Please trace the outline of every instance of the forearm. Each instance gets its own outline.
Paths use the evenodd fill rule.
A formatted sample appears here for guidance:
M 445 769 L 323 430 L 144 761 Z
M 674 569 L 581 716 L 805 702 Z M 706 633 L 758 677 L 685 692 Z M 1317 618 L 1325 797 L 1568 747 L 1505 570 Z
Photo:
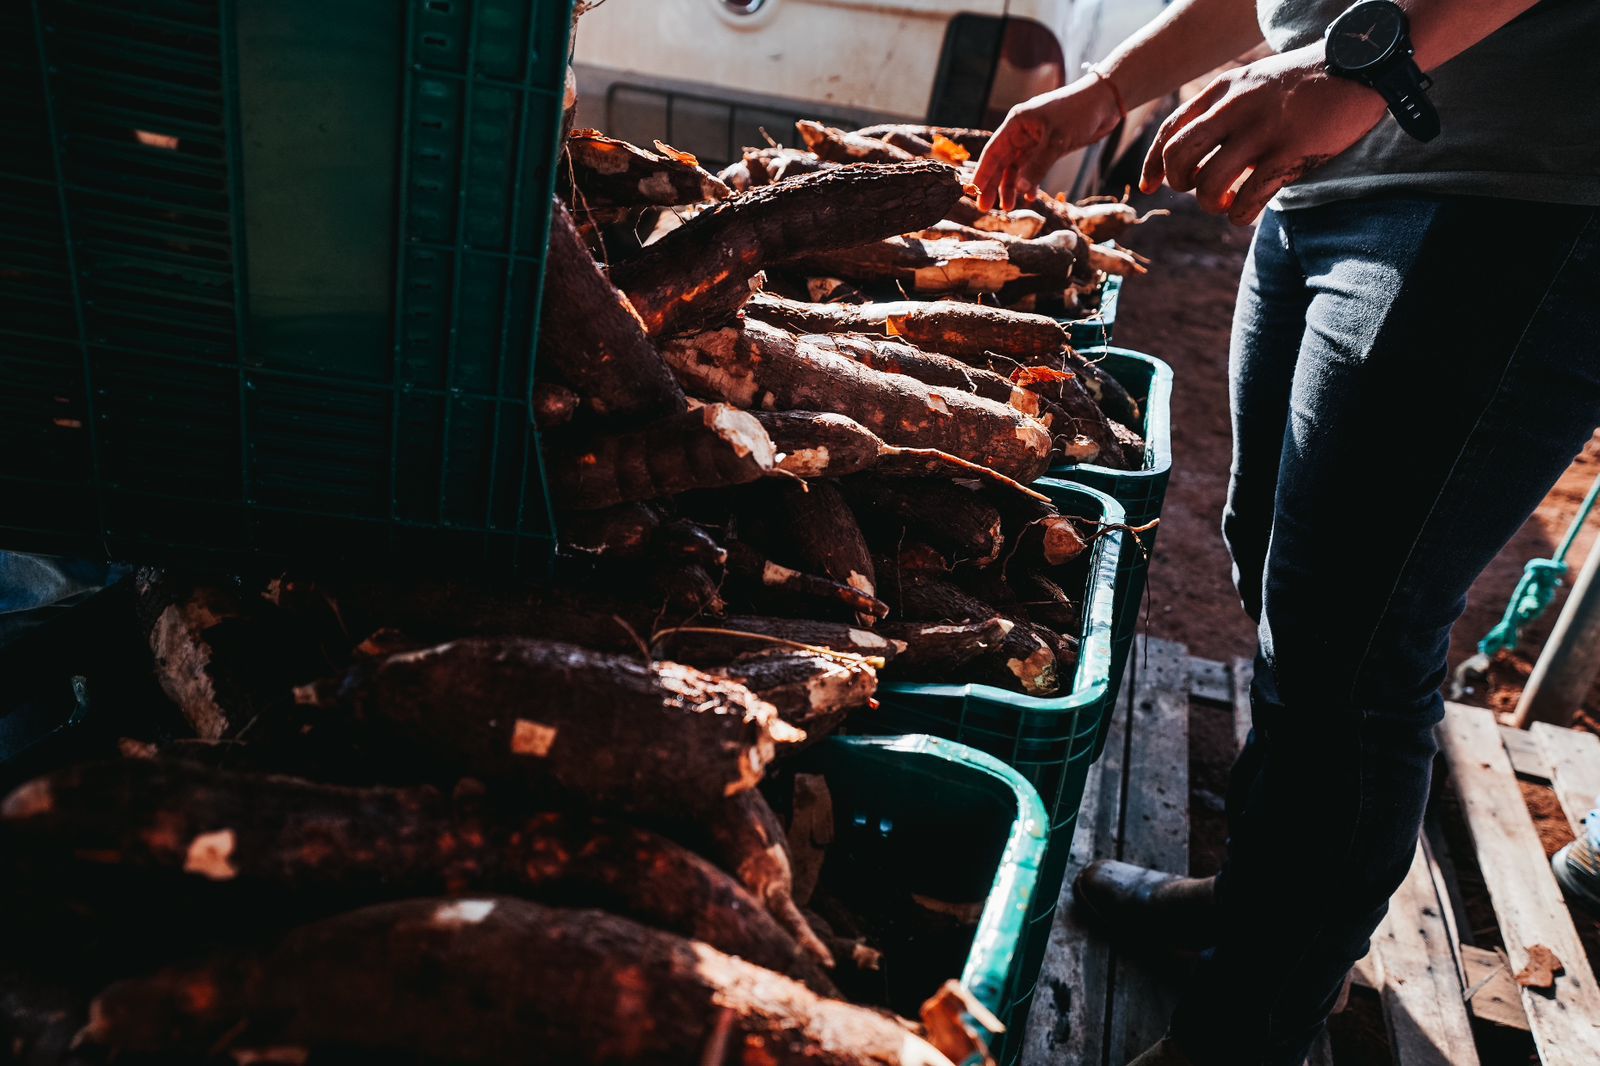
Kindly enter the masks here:
M 987 145 L 973 179 L 981 208 L 1011 210 L 1019 197 L 1030 198 L 1052 164 L 1064 154 L 1103 139 L 1113 131 L 1131 108 L 1165 95 L 1263 41 L 1256 21 L 1254 0 L 1174 0 L 1162 14 L 1124 42 L 1091 72 L 1067 85 L 1014 106 Z
M 1327 67 L 1323 41 L 1317 40 L 1221 74 L 1197 96 L 1185 102 L 1163 123 L 1146 158 L 1140 189 L 1151 193 L 1165 178 L 1176 190 L 1194 189 L 1202 206 L 1244 223 L 1255 217 L 1281 188 L 1299 180 L 1305 173 L 1348 150 L 1385 117 L 1385 97 L 1355 79 L 1340 76 Z M 1533 6 L 1537 0 L 1396 0 L 1406 9 L 1416 61 L 1423 70 L 1433 70 L 1469 49 Z M 1360 20 L 1341 23 L 1339 32 L 1366 39 L 1369 32 L 1352 29 Z
M 1129 108 L 1170 93 L 1263 42 L 1263 36 L 1257 20 L 1254 0 L 1174 0 L 1164 12 L 1118 46 L 1097 68 L 1115 83 Z M 1414 0 L 1418 3 L 1446 6 L 1451 0 Z M 1527 7 L 1532 0 L 1519 0 Z
M 1416 61 L 1422 70 L 1430 72 L 1468 49 L 1535 5 L 1539 0 L 1476 0 L 1468 5 L 1455 0 L 1396 0 L 1407 12 Z

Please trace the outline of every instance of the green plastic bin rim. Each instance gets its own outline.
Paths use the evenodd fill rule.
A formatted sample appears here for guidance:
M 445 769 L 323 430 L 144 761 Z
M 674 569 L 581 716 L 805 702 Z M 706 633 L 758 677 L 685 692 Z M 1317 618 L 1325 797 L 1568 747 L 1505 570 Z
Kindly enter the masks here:
M 1004 1010 L 1009 977 L 1020 950 L 1049 835 L 1047 814 L 1036 788 L 1020 773 L 992 755 L 954 741 L 926 735 L 905 735 L 889 737 L 833 737 L 826 744 L 932 756 L 994 779 L 1009 789 L 1015 798 L 1017 814 L 1003 850 L 960 979 L 960 984 L 991 1012 L 998 1015 Z
M 1068 464 L 1052 467 L 1050 474 L 1056 476 L 1067 473 L 1093 472 L 1124 479 L 1144 479 L 1168 476 L 1171 466 L 1171 398 L 1173 378 L 1171 367 L 1161 359 L 1129 349 L 1113 346 L 1094 346 L 1077 350 L 1079 355 L 1089 360 L 1102 359 L 1104 367 L 1121 381 L 1117 369 L 1149 373 L 1149 386 L 1144 405 L 1144 423 L 1142 435 L 1145 441 L 1144 462 L 1139 470 L 1122 470 L 1094 464 Z
M 1097 705 L 1110 690 L 1112 625 L 1116 577 L 1125 535 L 1119 528 L 1096 538 L 1091 548 L 1090 576 L 1086 584 L 1087 613 L 1081 622 L 1079 656 L 1071 693 L 1055 697 L 1032 697 L 1011 690 L 981 683 L 947 684 L 900 682 L 882 686 L 884 692 L 957 700 L 975 697 L 989 702 L 1009 705 L 1026 714 L 1069 714 Z M 1065 514 L 1091 516 L 1098 510 L 1098 521 L 1111 527 L 1126 524 L 1126 510 L 1115 498 L 1097 489 L 1052 478 L 1040 478 L 1031 486 L 1047 495 L 1061 507 L 1064 502 L 1076 500 L 1089 507 L 1068 505 L 1061 508 Z

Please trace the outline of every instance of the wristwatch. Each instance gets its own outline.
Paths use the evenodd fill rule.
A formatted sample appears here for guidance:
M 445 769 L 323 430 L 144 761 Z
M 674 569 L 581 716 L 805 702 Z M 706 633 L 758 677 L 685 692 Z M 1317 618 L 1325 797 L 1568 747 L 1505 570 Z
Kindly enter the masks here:
M 1401 128 L 1420 141 L 1430 141 L 1440 132 L 1439 116 L 1424 92 L 1433 83 L 1416 65 L 1406 12 L 1391 0 L 1360 0 L 1334 19 L 1325 32 L 1325 60 L 1330 73 L 1360 82 L 1380 92 Z

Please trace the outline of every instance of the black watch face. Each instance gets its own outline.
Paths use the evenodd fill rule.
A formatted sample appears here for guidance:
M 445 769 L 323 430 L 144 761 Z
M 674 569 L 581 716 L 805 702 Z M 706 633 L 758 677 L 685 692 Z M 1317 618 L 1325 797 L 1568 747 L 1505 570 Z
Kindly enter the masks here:
M 1327 46 L 1328 58 L 1338 67 L 1354 72 L 1369 68 L 1389 58 L 1405 33 L 1405 19 L 1402 9 L 1387 0 L 1374 0 L 1353 7 L 1340 16 L 1330 27 Z

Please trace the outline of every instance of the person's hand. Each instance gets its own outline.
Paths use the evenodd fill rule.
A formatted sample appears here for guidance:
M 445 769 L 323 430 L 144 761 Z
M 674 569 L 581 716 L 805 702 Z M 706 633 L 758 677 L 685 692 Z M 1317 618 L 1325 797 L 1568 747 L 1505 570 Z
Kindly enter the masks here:
M 1298 180 L 1308 171 L 1349 148 L 1383 118 L 1387 107 L 1376 90 L 1326 72 L 1322 44 L 1314 44 L 1233 69 L 1216 77 L 1202 93 L 1181 105 L 1161 126 L 1145 160 L 1140 183 L 1141 192 L 1154 193 L 1164 178 L 1175 191 L 1194 189 L 1201 208 L 1213 213 L 1226 213 L 1235 224 L 1247 224 L 1257 216 L 1279 189 Z
M 1060 89 L 1040 95 L 1013 107 L 987 144 L 981 156 L 974 181 L 979 191 L 979 207 L 986 211 L 997 206 L 1009 212 L 1021 200 L 1034 200 L 1039 183 L 1053 163 L 1069 152 L 1101 140 L 1113 130 L 1122 117 L 1115 90 L 1100 77 L 1091 73 Z

